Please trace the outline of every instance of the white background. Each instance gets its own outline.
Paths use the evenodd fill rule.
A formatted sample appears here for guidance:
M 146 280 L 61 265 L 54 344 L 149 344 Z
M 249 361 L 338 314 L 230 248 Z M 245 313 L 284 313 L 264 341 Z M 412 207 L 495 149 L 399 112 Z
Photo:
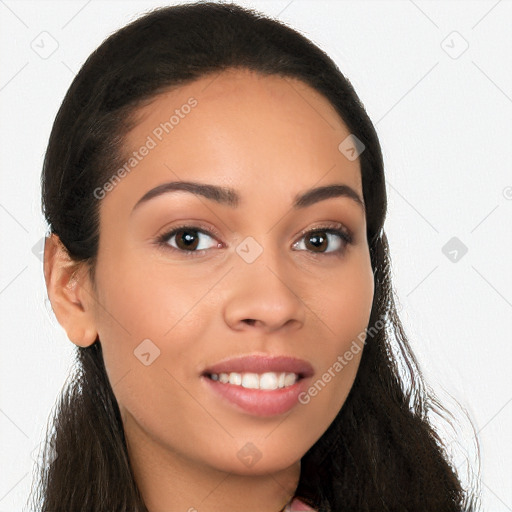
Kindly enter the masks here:
M 394 281 L 404 325 L 428 382 L 461 423 L 458 441 L 451 443 L 451 450 L 466 452 L 474 469 L 475 432 L 481 447 L 482 509 L 492 512 L 512 510 L 512 379 L 510 369 L 512 358 L 512 275 L 510 263 L 512 248 L 512 1 L 343 0 L 339 1 L 244 1 L 239 2 L 278 18 L 296 28 L 329 53 L 354 86 L 377 129 L 385 157 L 389 207 L 386 229 L 390 241 Z M 66 91 L 85 59 L 108 35 L 149 9 L 174 2 L 144 1 L 30 1 L 0 0 L 0 262 L 1 353 L 0 360 L 0 427 L 1 451 L 0 512 L 23 511 L 32 480 L 33 454 L 42 438 L 46 421 L 69 371 L 73 347 L 48 306 L 41 261 L 34 253 L 47 228 L 40 210 L 40 176 L 43 158 L 54 117 Z M 455 263 L 441 249 L 454 236 L 469 250 Z M 44 45 L 59 45 L 53 54 L 43 59 L 32 47 Z M 476 433 L 461 414 L 454 399 L 470 414 Z M 459 469 L 464 477 L 465 465 L 463 458 Z

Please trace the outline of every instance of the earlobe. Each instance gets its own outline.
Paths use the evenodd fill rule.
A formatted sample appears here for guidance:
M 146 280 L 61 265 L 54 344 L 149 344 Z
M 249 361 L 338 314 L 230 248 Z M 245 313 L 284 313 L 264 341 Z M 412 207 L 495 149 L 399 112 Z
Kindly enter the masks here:
M 44 273 L 48 296 L 57 320 L 66 332 L 69 339 L 75 344 L 82 347 L 87 347 L 96 341 L 98 334 L 95 326 L 93 305 L 94 299 L 86 288 L 88 277 L 84 265 L 71 259 L 65 247 L 56 234 L 52 233 L 45 241 L 44 256 Z

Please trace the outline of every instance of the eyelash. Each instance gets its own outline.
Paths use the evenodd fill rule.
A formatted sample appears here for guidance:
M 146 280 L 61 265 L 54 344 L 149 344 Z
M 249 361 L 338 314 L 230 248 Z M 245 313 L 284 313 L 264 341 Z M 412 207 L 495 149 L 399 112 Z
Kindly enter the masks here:
M 353 235 L 347 228 L 340 228 L 341 223 L 335 223 L 320 226 L 301 232 L 300 237 L 294 245 L 299 242 L 307 235 L 311 233 L 322 232 L 337 235 L 340 239 L 342 243 L 342 247 L 334 251 L 327 253 L 316 253 L 312 251 L 300 251 L 305 252 L 309 252 L 314 257 L 324 256 L 329 257 L 341 257 L 344 253 L 347 246 L 353 243 Z M 200 257 L 203 253 L 210 249 L 204 249 L 191 251 L 187 251 L 173 247 L 168 243 L 169 239 L 181 230 L 185 229 L 190 231 L 204 234 L 213 238 L 220 238 L 220 235 L 214 230 L 205 228 L 198 226 L 186 224 L 174 227 L 169 231 L 157 237 L 155 241 L 158 246 L 165 250 L 170 250 L 174 252 L 183 253 L 188 257 Z

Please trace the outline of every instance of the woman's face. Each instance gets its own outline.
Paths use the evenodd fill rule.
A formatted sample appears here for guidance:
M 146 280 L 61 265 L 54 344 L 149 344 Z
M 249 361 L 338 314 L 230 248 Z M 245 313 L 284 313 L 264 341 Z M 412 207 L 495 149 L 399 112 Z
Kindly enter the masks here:
M 362 353 L 353 346 L 369 323 L 374 287 L 366 235 L 364 207 L 349 195 L 314 196 L 294 207 L 295 198 L 314 188 L 335 185 L 347 186 L 363 200 L 359 161 L 338 147 L 350 134 L 330 104 L 311 88 L 295 80 L 231 70 L 193 83 L 157 97 L 139 111 L 139 122 L 126 138 L 126 167 L 97 194 L 100 202 L 100 240 L 94 299 L 90 300 L 110 382 L 118 400 L 130 449 L 162 454 L 152 460 L 177 460 L 239 474 L 264 474 L 294 465 L 326 430 L 343 405 L 353 383 Z M 230 363 L 210 378 L 212 366 L 231 357 L 252 356 L 286 356 L 302 360 L 300 367 Z M 166 183 L 183 181 L 220 188 L 231 193 L 208 194 L 170 189 L 164 194 L 147 194 Z M 299 373 L 299 382 L 281 389 L 248 389 L 265 372 L 262 387 L 291 384 L 296 376 L 281 377 L 281 373 Z M 221 382 L 232 372 L 230 383 Z M 175 228 L 182 230 L 164 237 Z M 343 355 L 352 350 L 351 360 Z

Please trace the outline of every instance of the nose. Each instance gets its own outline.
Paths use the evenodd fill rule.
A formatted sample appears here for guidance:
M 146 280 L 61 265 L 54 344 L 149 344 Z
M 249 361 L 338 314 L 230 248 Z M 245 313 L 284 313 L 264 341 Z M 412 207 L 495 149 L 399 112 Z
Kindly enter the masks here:
M 304 323 L 306 311 L 306 307 L 299 293 L 294 289 L 293 282 L 289 275 L 280 275 L 264 261 L 258 261 L 235 270 L 233 280 L 235 284 L 231 286 L 230 293 L 224 304 L 224 314 L 225 322 L 234 330 L 240 331 L 254 329 L 259 329 L 268 333 L 284 328 L 288 330 L 300 328 Z

